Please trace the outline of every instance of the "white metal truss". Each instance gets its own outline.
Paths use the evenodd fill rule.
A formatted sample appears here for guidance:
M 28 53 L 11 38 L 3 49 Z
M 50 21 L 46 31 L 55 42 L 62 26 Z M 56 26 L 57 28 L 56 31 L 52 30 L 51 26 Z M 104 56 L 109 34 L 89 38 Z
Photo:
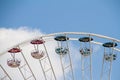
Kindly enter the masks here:
M 21 54 L 23 58 L 25 63 L 17 68 L 19 69 L 19 70 L 24 79 L 25 80 L 30 80 L 28 79 L 36 80 L 36 78 L 29 64 L 24 55 L 22 51 L 21 50 Z M 20 47 L 19 48 L 20 50 Z
M 68 49 L 68 53 L 64 54 L 63 52 L 63 55 L 61 50 L 60 61 L 63 73 L 63 80 L 74 80 L 74 77 L 72 64 L 71 55 L 70 56 L 71 52 L 70 54 L 69 44 L 68 41 L 63 42 L 65 41 L 58 41 L 57 44 L 58 42 L 58 47 Z M 68 36 L 66 35 L 65 35 L 66 37 Z M 67 64 L 66 65 L 66 63 L 67 63 Z M 67 74 L 66 75 L 66 73 L 67 73 Z
M 45 51 L 45 56 L 41 59 L 39 59 L 39 62 L 42 69 L 45 80 L 56 80 L 56 76 L 52 66 L 51 61 L 49 57 L 47 49 L 45 44 L 43 42 L 43 46 Z M 39 48 L 38 47 L 38 49 L 39 49 Z
M 64 55 L 60 55 L 60 62 L 62 70 L 63 77 L 62 80 L 75 80 L 74 75 L 75 77 L 74 72 L 71 54 L 69 44 L 69 40 L 77 40 L 79 39 L 77 38 L 72 37 L 68 38 L 70 39 L 63 42 L 61 41 L 57 41 L 58 43 L 58 47 L 66 47 L 68 50 L 68 54 Z M 40 66 L 40 67 L 42 70 L 42 72 L 44 76 L 44 80 L 57 80 L 57 78 L 54 68 L 50 59 L 49 53 L 47 49 L 47 47 L 45 43 L 42 43 L 44 44 L 40 44 L 44 47 L 45 55 L 43 58 L 39 59 L 38 59 Z M 86 56 L 81 55 L 81 70 L 82 76 L 80 80 L 93 80 L 92 69 L 92 55 Z M 47 37 L 51 37 L 51 36 L 53 37 L 57 35 L 65 35 L 66 37 L 70 35 L 83 35 L 91 37 L 95 37 L 107 39 L 107 40 L 117 42 L 115 43 L 120 43 L 120 40 L 106 36 L 101 35 L 92 33 L 78 32 L 61 32 L 59 33 L 48 34 L 46 35 L 40 36 L 36 38 L 33 38 L 36 39 L 45 39 Z M 18 67 L 18 71 L 19 71 L 24 80 L 40 80 L 38 79 L 37 79 L 35 74 L 33 70 L 31 69 L 32 65 L 31 67 L 28 62 L 26 56 L 25 58 L 24 53 L 25 52 L 21 51 L 21 54 L 23 58 L 24 62 L 24 64 L 23 64 Z M 112 63 L 112 61 L 106 61 L 103 56 L 103 60 L 101 73 L 100 80 L 111 80 Z M 9 77 L 9 74 L 4 68 L 2 64 L 0 64 L 0 67 L 4 74 L 4 76 L 2 78 L 0 77 L 1 80 L 12 80 L 11 77 L 10 75 Z M 100 45 L 104 44 L 102 42 L 92 41 L 90 43 L 89 41 L 87 46 L 88 48 L 92 49 L 92 44 L 96 44 Z M 32 39 L 26 41 L 16 45 L 12 47 L 12 48 L 17 46 L 20 48 L 19 46 L 26 44 L 26 43 L 32 41 L 30 40 L 34 40 Z M 120 48 L 116 47 L 118 48 L 111 48 L 111 53 L 113 54 L 115 50 L 120 52 Z M 83 42 L 80 42 L 80 48 L 82 48 L 86 46 Z M 0 57 L 1 57 L 6 53 L 7 53 L 6 51 L 2 53 L 1 52 Z M 107 50 L 105 47 L 104 51 L 104 55 L 107 54 Z M 38 47 L 37 45 L 37 49 L 41 49 Z M 90 52 L 90 54 L 92 54 L 92 50 Z M 36 49 L 35 46 L 34 49 Z M 1 71 L 0 73 L 1 75 Z
M 8 73 L 6 71 L 2 66 L 1 64 L 0 67 L 2 70 L 4 74 L 1 73 L 3 76 L 0 77 L 0 80 L 12 80 Z
M 70 35 L 85 35 L 92 36 L 95 37 L 93 36 L 106 39 L 117 42 L 120 42 L 120 40 L 118 39 L 117 39 L 110 37 L 98 34 L 91 33 L 81 32 L 58 32 L 60 33 L 56 33 L 48 34 L 34 38 L 35 39 L 43 37 L 49 37 L 57 35 L 65 35 L 63 34 Z M 13 46 L 14 47 L 25 44 L 26 43 L 31 41 L 32 40 L 34 39 L 32 38 L 29 40 L 27 40 L 18 44 Z M 8 52 L 7 51 L 5 51 L 1 53 L 0 56 L 5 55 L 3 54 Z M 74 38 L 70 38 L 70 40 L 79 40 L 75 38 Z M 94 43 L 97 44 L 99 45 L 99 43 Z M 10 47 L 10 49 L 11 49 L 11 48 Z M 9 49 L 8 48 L 8 50 L 9 50 Z M 119 49 L 118 48 L 118 50 L 119 50 Z
M 111 60 L 105 60 L 105 55 L 110 55 L 108 54 L 113 55 L 114 53 L 113 49 L 114 50 L 113 48 L 104 48 L 104 55 L 103 59 L 102 68 L 100 80 L 111 80 L 111 75 L 112 67 L 113 59 Z M 109 56 L 109 58 L 110 58 L 110 57 Z
M 82 74 L 81 72 L 82 75 L 81 80 L 93 80 L 92 77 L 92 50 L 91 43 L 89 42 L 81 42 L 80 45 L 80 49 L 87 48 L 91 49 L 90 50 L 90 55 L 87 56 L 81 55 L 81 70 Z M 80 52 L 80 54 L 81 54 L 81 53 Z
M 41 56 L 35 59 L 39 59 L 38 60 L 40 65 L 43 73 L 44 77 L 45 80 L 56 80 L 56 76 L 54 70 L 53 69 L 53 65 L 52 67 L 51 61 L 49 57 L 47 49 L 45 43 L 43 42 L 45 42 L 41 37 L 40 41 L 39 39 L 35 40 L 37 42 L 38 41 L 42 42 L 39 44 L 35 43 L 34 45 L 33 43 L 34 47 L 35 52 L 34 50 L 35 54 L 37 50 L 37 54 L 36 58 L 39 54 Z M 45 49 L 41 50 L 40 48 L 43 47 Z M 35 56 L 33 57 L 35 58 Z M 40 46 L 41 46 L 41 47 L 40 47 Z

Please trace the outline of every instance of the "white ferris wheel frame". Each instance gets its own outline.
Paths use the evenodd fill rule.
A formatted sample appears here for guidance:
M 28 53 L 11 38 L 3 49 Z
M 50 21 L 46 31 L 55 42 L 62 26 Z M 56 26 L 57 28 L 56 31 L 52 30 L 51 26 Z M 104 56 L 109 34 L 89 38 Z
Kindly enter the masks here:
M 52 37 L 52 38 L 59 35 L 66 35 L 64 36 L 73 35 L 83 35 L 91 37 L 96 37 L 100 38 L 107 39 L 112 42 L 119 43 L 120 43 L 120 40 L 115 38 L 110 37 L 98 34 L 91 33 L 81 32 L 61 32 L 57 33 L 47 34 L 33 38 L 30 39 L 20 43 L 9 48 L 8 50 L 15 47 L 19 47 L 21 45 L 27 44 L 26 43 L 31 41 L 32 40 L 37 39 L 41 39 L 45 40 L 43 39 L 48 40 L 46 38 Z M 95 41 L 91 41 L 90 44 L 94 44 L 101 45 L 101 46 L 105 43 Z M 72 65 L 70 55 L 69 56 L 70 62 L 70 66 L 67 67 L 71 67 L 71 69 L 73 72 L 72 68 Z M 69 40 L 76 40 L 77 42 L 78 38 L 75 38 L 69 37 Z M 115 50 L 119 52 L 120 52 L 120 48 L 112 48 Z M 3 51 L 0 55 L 0 57 L 6 53 L 8 52 L 6 50 L 4 53 Z M 53 70 L 53 67 L 51 67 L 52 70 L 55 77 L 55 74 Z M 35 77 L 34 74 L 33 74 L 31 69 L 30 69 L 33 76 L 34 77 Z M 91 75 L 90 80 L 92 80 L 92 72 Z M 65 69 L 66 68 L 63 68 L 63 73 Z M 90 68 L 90 71 L 92 71 L 92 68 Z M 74 77 L 73 73 L 72 71 L 72 76 Z M 64 80 L 65 80 L 65 73 L 64 75 Z M 29 68 L 29 64 L 27 64 L 28 66 Z M 93 61 L 91 61 L 90 64 L 92 64 L 91 62 Z M 45 46 L 43 43 L 44 47 L 45 47 Z M 61 64 L 62 66 L 64 65 L 62 64 Z M 46 72 L 44 71 L 43 71 L 44 73 Z M 48 58 L 49 60 L 49 55 Z M 50 63 L 52 66 L 51 62 Z M 89 66 L 92 67 L 91 65 Z M 110 79 L 110 74 L 109 77 Z M 56 80 L 56 76 L 55 79 Z M 72 79 L 74 80 L 74 78 Z M 100 79 L 102 80 L 102 78 Z M 68 48 L 68 45 L 67 46 Z M 24 55 L 23 56 L 24 58 Z
M 116 42 L 120 43 L 120 40 L 115 38 L 110 37 L 98 34 L 91 33 L 83 32 L 57 32 L 59 33 L 46 34 L 42 36 L 39 36 L 35 38 L 34 39 L 42 38 L 46 37 L 50 37 L 58 35 L 80 35 L 93 36 L 106 39 L 113 41 L 111 42 Z M 12 48 L 26 43 L 32 40 L 33 40 L 33 38 L 30 39 L 25 41 L 13 46 L 8 49 L 8 50 Z M 104 43 L 93 41 L 90 42 L 94 44 L 102 45 Z M 6 53 L 8 52 L 6 51 L 2 52 L 1 51 L 0 56 L 1 56 L 5 54 Z M 79 40 L 76 38 L 71 38 L 68 40 Z M 120 49 L 119 48 L 115 48 L 113 49 L 120 52 Z

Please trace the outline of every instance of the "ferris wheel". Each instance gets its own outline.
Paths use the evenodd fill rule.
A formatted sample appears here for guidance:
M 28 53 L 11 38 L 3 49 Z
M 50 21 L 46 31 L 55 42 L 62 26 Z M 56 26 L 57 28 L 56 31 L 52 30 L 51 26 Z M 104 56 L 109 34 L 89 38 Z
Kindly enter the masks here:
M 110 37 L 98 34 L 82 32 L 58 32 L 60 33 L 56 33 L 48 34 L 31 39 L 20 43 L 10 48 L 6 51 L 5 52 L 1 52 L 0 57 L 0 80 L 114 80 L 112 75 L 112 69 L 114 70 L 114 68 L 112 68 L 113 64 L 113 63 L 117 61 L 119 56 L 120 48 L 119 43 L 120 45 L 120 40 Z M 119 69 L 118 72 L 116 73 L 119 73 Z

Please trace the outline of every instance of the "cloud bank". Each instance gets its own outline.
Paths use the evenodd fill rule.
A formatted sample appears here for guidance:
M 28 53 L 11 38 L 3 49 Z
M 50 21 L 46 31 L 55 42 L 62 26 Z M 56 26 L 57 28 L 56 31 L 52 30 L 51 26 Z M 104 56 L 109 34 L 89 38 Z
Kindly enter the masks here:
M 7 28 L 9 29 L 5 28 L 0 28 L 0 53 L 5 51 L 9 49 L 10 48 L 11 48 L 15 45 L 25 41 L 28 40 L 35 38 L 39 36 L 44 35 L 41 31 L 34 29 L 35 30 L 30 30 L 30 29 L 25 27 L 21 27 L 17 29 Z M 44 80 L 44 75 L 43 77 L 42 69 L 40 67 L 39 61 L 33 58 L 32 58 L 30 53 L 34 48 L 28 41 L 28 44 L 24 46 L 20 46 L 30 66 L 33 71 L 33 74 L 34 72 L 36 78 L 38 79 L 36 80 Z M 57 44 L 54 40 L 51 45 L 51 42 L 48 42 L 44 45 L 48 46 L 45 48 L 47 48 L 50 59 L 56 75 L 58 79 L 56 80 L 60 80 L 62 76 L 62 71 L 60 66 L 62 66 L 58 63 L 60 62 L 58 55 L 54 52 L 56 51 L 54 50 Z M 7 59 L 11 57 L 10 54 L 6 53 L 1 56 L 0 57 L 0 63 L 5 69 L 12 78 L 12 80 L 17 80 L 19 78 L 21 80 L 23 79 L 18 69 L 15 69 L 11 68 L 7 66 Z M 24 64 L 24 60 L 20 54 L 18 54 L 17 56 L 16 54 L 16 58 L 20 58 L 21 60 L 21 64 Z M 43 64 L 44 66 L 48 64 L 47 60 L 43 62 Z M 25 72 L 27 68 L 25 66 L 24 71 L 25 69 L 24 74 L 27 75 L 30 73 Z M 3 74 L 0 75 L 1 78 L 4 74 L 5 75 L 2 70 L 0 68 L 0 73 L 3 73 Z M 51 72 L 50 72 L 47 77 L 50 78 L 49 74 L 51 74 Z M 14 70 L 14 74 L 13 71 L 13 69 Z M 28 72 L 30 71 L 28 70 L 27 70 Z M 42 50 L 41 46 L 40 47 Z
M 36 37 L 39 36 L 43 35 L 43 33 L 35 29 L 33 30 L 31 30 L 26 27 L 21 27 L 17 29 L 7 28 L 0 28 L 0 45 L 1 43 L 0 48 L 0 52 L 2 52 L 6 50 L 6 49 L 11 47 L 22 42 Z

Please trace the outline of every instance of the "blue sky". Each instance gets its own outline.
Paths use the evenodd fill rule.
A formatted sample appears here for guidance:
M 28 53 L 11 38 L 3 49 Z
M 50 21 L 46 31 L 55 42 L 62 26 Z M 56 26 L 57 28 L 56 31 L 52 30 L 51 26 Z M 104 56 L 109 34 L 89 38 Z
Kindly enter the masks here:
M 48 34 L 50 33 L 61 32 L 88 32 L 100 34 L 120 39 L 120 35 L 119 31 L 120 27 L 120 1 L 118 0 L 0 0 L 0 27 L 3 28 L 18 28 L 22 26 L 26 26 L 31 29 L 33 29 L 35 28 L 44 32 Z
M 88 32 L 96 33 L 105 35 L 115 37 L 119 36 L 120 16 L 120 5 L 119 7 L 120 1 L 118 0 L 58 0 L 34 0 L 36 1 L 30 0 L 11 0 L 13 1 L 5 0 L 0 0 L 0 27 L 15 28 L 22 26 L 27 26 L 31 28 L 35 28 L 39 29 L 44 32 L 49 33 L 60 32 L 69 31 Z

